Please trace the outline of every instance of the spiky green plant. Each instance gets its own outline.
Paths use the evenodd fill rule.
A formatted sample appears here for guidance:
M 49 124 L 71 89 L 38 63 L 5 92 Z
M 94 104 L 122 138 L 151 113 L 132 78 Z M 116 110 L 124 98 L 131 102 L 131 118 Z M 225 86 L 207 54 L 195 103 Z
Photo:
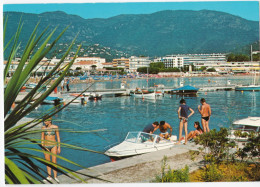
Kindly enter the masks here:
M 11 109 L 12 104 L 14 103 L 21 89 L 33 73 L 37 72 L 37 66 L 40 66 L 40 62 L 45 56 L 55 45 L 68 28 L 66 28 L 59 34 L 57 38 L 52 39 L 57 27 L 50 32 L 48 26 L 38 35 L 37 35 L 39 23 L 38 22 L 29 39 L 21 57 L 21 60 L 16 70 L 6 85 L 4 91 L 4 124 L 5 146 L 5 182 L 9 184 L 18 184 L 41 183 L 45 173 L 47 172 L 35 164 L 35 161 L 40 162 L 66 175 L 70 174 L 84 182 L 84 180 L 77 175 L 78 173 L 61 165 L 50 162 L 37 155 L 38 152 L 54 155 L 53 154 L 45 150 L 41 145 L 41 140 L 29 138 L 28 135 L 42 132 L 42 130 L 35 130 L 34 127 L 55 114 L 71 103 L 70 102 L 57 110 L 57 108 L 50 110 L 41 116 L 28 122 L 18 125 L 17 122 L 19 121 L 41 104 L 44 99 L 58 86 L 72 65 L 79 51 L 80 45 L 73 59 L 64 65 L 64 60 L 68 55 L 75 41 L 76 37 L 71 43 L 66 52 L 56 66 L 49 72 L 46 71 L 47 75 L 41 77 L 36 87 L 31 90 L 14 109 Z M 22 30 L 22 23 L 21 20 L 15 34 L 8 42 L 4 41 L 4 53 L 9 46 L 11 49 L 4 71 L 4 83 L 6 81 L 9 69 L 19 47 L 19 36 Z M 63 143 L 60 143 L 61 146 L 68 147 L 72 149 L 82 150 L 95 152 L 95 151 Z M 83 167 L 59 155 L 55 155 L 57 158 L 81 167 Z M 5 36 L 7 25 L 7 17 L 4 21 L 4 31 L 3 36 Z M 39 145 L 39 149 L 32 148 L 27 146 L 29 144 Z M 50 82 L 55 75 L 60 75 L 51 85 Z M 51 86 L 44 91 L 42 91 L 42 86 L 50 85 Z M 49 42 L 50 46 L 46 46 Z M 88 88 L 82 92 L 83 94 Z

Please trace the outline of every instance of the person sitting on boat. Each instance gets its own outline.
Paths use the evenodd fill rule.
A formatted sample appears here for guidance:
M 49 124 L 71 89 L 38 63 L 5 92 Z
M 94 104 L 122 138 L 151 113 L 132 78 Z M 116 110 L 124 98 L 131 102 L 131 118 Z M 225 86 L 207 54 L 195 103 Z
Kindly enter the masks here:
M 153 123 L 146 126 L 143 130 L 143 132 L 147 133 L 152 134 L 159 128 L 159 123 L 156 121 L 154 122 Z M 142 138 L 142 142 L 146 141 L 150 139 L 150 140 L 154 140 L 151 138 L 153 137 L 146 134 L 143 134 Z
M 167 139 L 171 137 L 172 133 L 172 128 L 169 123 L 168 123 L 164 121 L 160 121 L 159 128 L 161 132 L 159 135 L 160 135 L 160 137 Z M 168 133 L 168 129 L 170 129 L 170 133 Z
M 190 140 L 203 133 L 204 132 L 200 125 L 201 124 L 197 121 L 195 122 L 194 123 L 194 128 L 197 130 L 192 131 L 188 134 L 187 139 Z

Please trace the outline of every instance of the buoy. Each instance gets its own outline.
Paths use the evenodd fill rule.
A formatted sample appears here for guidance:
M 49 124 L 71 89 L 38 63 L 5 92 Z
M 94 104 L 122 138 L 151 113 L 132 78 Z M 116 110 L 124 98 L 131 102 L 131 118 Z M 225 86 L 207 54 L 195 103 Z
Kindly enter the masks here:
M 207 95 L 207 92 L 205 92 L 205 95 Z
M 241 93 L 245 92 L 243 91 L 242 89 Z

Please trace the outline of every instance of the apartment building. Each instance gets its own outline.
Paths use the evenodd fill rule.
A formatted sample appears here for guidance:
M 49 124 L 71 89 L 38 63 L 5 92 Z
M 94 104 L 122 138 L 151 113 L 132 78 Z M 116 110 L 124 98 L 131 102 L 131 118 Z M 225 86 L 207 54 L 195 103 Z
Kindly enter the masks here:
M 132 72 L 137 72 L 137 69 L 141 67 L 149 67 L 151 62 L 151 60 L 149 60 L 149 57 L 141 57 L 131 56 L 129 59 L 129 72 L 134 73 Z
M 198 69 L 202 67 L 203 66 L 207 67 L 208 70 L 208 68 L 212 68 L 216 69 L 217 72 L 223 73 L 227 72 L 242 73 L 253 71 L 257 71 L 260 70 L 260 62 L 213 62 L 215 63 L 209 62 L 198 62 L 194 63 L 195 68 Z
M 214 53 L 210 54 L 179 54 L 175 56 L 180 57 L 182 56 L 184 65 L 191 65 L 195 63 L 222 63 L 226 62 L 226 54 L 220 53 Z
M 180 68 L 184 66 L 184 61 L 183 57 L 171 55 L 167 56 L 154 59 L 154 62 L 163 62 L 166 69 L 167 68 Z
M 129 59 L 123 57 L 119 59 L 113 59 L 112 64 L 113 62 L 113 67 L 116 68 L 123 68 L 125 71 L 129 71 Z

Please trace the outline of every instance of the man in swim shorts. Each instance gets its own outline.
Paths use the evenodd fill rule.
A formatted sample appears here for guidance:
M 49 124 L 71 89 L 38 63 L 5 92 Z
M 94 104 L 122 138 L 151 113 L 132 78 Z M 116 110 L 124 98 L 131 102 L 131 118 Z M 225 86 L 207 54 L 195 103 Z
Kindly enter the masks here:
M 203 97 L 200 101 L 201 105 L 202 103 L 201 107 L 200 105 L 198 105 L 198 109 L 201 115 L 201 123 L 203 127 L 203 131 L 205 132 L 209 132 L 210 131 L 209 126 L 209 122 L 211 114 L 211 108 L 209 104 L 207 104 L 205 99 Z
M 164 121 L 160 121 L 159 130 L 160 128 L 161 133 L 159 134 L 161 138 L 162 137 L 166 139 L 169 139 L 167 138 L 171 137 L 172 133 L 172 127 L 168 123 Z M 170 129 L 170 133 L 168 133 L 168 129 Z

